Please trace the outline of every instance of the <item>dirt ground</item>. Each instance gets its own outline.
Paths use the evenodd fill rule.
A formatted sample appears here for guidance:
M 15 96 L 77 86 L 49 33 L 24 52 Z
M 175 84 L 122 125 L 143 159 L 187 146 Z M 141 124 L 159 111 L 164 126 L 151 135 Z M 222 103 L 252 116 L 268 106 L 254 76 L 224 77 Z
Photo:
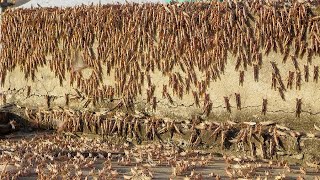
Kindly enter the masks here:
M 247 179 L 294 179 L 298 178 L 313 179 L 318 179 L 320 175 L 316 168 L 305 167 L 290 163 L 280 159 L 276 160 L 270 160 L 256 159 L 253 157 L 240 157 L 214 152 L 212 149 L 202 150 L 194 148 L 183 148 L 173 142 L 167 141 L 160 144 L 156 142 L 143 143 L 143 145 L 136 145 L 126 140 L 111 137 L 106 139 L 93 135 L 73 134 L 69 133 L 63 134 L 59 134 L 49 131 L 26 133 L 21 132 L 5 136 L 0 139 L 0 173 L 1 179 L 13 178 L 14 179 L 102 179 L 220 179 L 240 178 Z

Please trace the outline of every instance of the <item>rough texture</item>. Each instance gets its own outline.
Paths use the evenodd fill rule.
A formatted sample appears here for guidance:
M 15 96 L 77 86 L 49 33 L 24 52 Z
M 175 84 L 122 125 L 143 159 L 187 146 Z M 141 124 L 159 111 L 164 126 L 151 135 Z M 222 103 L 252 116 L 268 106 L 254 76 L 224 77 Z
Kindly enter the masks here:
M 318 120 L 320 96 L 318 92 L 320 41 L 320 19 L 314 7 L 308 4 L 265 4 L 261 2 L 223 3 L 214 2 L 210 3 L 190 3 L 163 5 L 158 4 L 89 6 L 61 9 L 20 9 L 4 13 L 2 23 L 0 69 L 2 102 L 7 108 L 9 103 L 17 105 L 11 111 L 24 116 L 32 127 L 47 129 L 56 129 L 60 132 L 85 132 L 99 134 L 104 138 L 117 137 L 129 143 L 143 144 L 150 141 L 159 141 L 163 144 L 174 144 L 183 149 L 202 148 L 225 154 L 233 151 L 251 158 L 269 159 L 276 158 L 309 163 L 310 167 L 319 168 L 318 142 L 320 138 Z M 7 118 L 5 128 L 12 132 L 11 121 Z
M 319 115 L 318 71 L 319 51 L 319 17 L 310 4 L 265 4 L 260 2 L 228 3 L 211 2 L 213 3 L 188 3 L 168 5 L 157 4 L 86 6 L 65 9 L 51 8 L 19 9 L 4 13 L 2 24 L 2 44 L 0 65 L 2 89 L 2 103 L 14 103 L 24 106 L 42 109 L 56 107 L 79 109 L 88 108 L 95 111 L 110 111 L 120 109 L 131 112 L 134 108 L 163 116 L 177 116 L 190 117 L 193 113 L 211 117 L 226 116 L 227 113 L 233 119 L 245 114 L 257 120 L 265 106 L 266 114 L 288 114 L 298 116 Z M 239 75 L 244 72 L 244 80 L 242 85 Z

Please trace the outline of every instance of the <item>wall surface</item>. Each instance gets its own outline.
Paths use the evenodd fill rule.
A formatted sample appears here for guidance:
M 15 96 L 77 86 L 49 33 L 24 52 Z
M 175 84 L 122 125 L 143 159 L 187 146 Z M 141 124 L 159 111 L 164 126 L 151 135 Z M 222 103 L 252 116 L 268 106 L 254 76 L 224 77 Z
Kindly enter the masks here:
M 186 117 L 196 114 L 212 117 L 223 115 L 234 117 L 243 114 L 253 117 L 261 115 L 264 106 L 267 114 L 289 114 L 295 116 L 318 115 L 320 111 L 319 75 L 318 71 L 320 46 L 319 31 L 319 19 L 315 14 L 311 14 L 311 8 L 304 4 L 295 4 L 287 10 L 264 4 L 253 3 L 248 5 L 220 3 L 204 4 L 199 3 L 194 5 L 128 5 L 114 9 L 110 6 L 81 7 L 65 10 L 47 9 L 9 11 L 3 16 L 2 34 L 7 34 L 2 39 L 3 46 L 1 63 L 3 83 L 1 90 L 3 104 L 10 103 L 36 108 L 55 108 L 90 109 L 96 111 L 118 111 L 117 105 L 122 104 L 121 109 L 131 111 L 136 109 L 161 116 L 172 115 Z M 98 18 L 105 12 L 110 13 L 104 20 Z M 239 82 L 241 72 L 244 72 L 243 85 Z M 43 14 L 39 18 L 33 19 L 34 13 Z M 75 19 L 72 14 L 72 10 L 79 16 Z M 92 13 L 92 16 L 83 16 L 85 12 Z M 283 59 L 287 54 L 288 58 L 284 64 Z M 236 94 L 240 95 L 237 102 Z M 264 53 L 269 48 L 270 53 Z M 228 6 L 235 6 L 230 10 Z
M 280 71 L 283 77 L 286 77 L 289 70 L 294 71 L 293 65 L 289 63 L 285 64 L 281 64 L 281 55 L 273 53 L 264 57 L 266 63 L 260 71 L 259 82 L 254 82 L 253 71 L 251 68 L 246 71 L 243 86 L 239 86 L 239 72 L 234 71 L 233 57 L 228 58 L 229 62 L 227 65 L 225 73 L 221 75 L 221 80 L 212 81 L 209 89 L 210 97 L 213 103 L 213 112 L 218 114 L 226 112 L 224 97 L 230 98 L 231 113 L 236 113 L 247 110 L 252 111 L 257 114 L 261 113 L 263 98 L 268 100 L 267 113 L 287 112 L 294 114 L 296 110 L 296 98 L 301 98 L 303 103 L 303 109 L 304 113 L 319 114 L 320 101 L 319 84 L 312 81 L 308 83 L 304 82 L 302 84 L 301 90 L 297 90 L 294 85 L 292 89 L 288 89 L 285 93 L 285 100 L 282 99 L 277 90 L 271 89 L 272 67 L 268 60 L 274 60 L 278 62 Z M 50 100 L 51 107 L 58 106 L 64 107 L 66 102 L 65 94 L 69 94 L 71 100 L 69 106 L 73 108 L 82 108 L 88 102 L 88 98 L 82 99 L 77 92 L 75 87 L 69 86 L 70 80 L 67 78 L 61 86 L 59 81 L 48 67 L 41 67 L 35 75 L 35 81 L 30 80 L 26 81 L 23 74 L 18 67 L 8 74 L 6 80 L 2 93 L 7 94 L 6 99 L 7 103 L 14 102 L 22 106 L 40 107 L 47 108 L 47 95 L 53 98 Z M 166 98 L 162 98 L 162 89 L 163 85 L 168 83 L 168 78 L 157 71 L 150 75 L 156 87 L 155 94 L 158 98 L 158 105 L 156 113 L 163 114 L 170 112 L 180 116 L 188 117 L 195 112 L 202 112 L 202 108 L 199 108 L 195 105 L 192 93 L 187 94 L 181 99 L 173 96 L 173 105 Z M 142 88 L 142 95 L 138 97 L 136 103 L 141 106 L 146 107 L 148 111 L 154 112 L 151 107 L 146 101 L 146 95 L 147 86 Z M 103 80 L 106 84 L 111 85 L 115 83 L 113 72 L 110 76 L 104 75 Z M 113 107 L 108 101 L 96 104 L 95 108 L 109 109 Z M 241 97 L 241 110 L 236 109 L 236 100 L 235 93 L 239 93 Z M 91 70 L 83 70 L 83 75 L 89 78 Z M 30 95 L 27 96 L 28 86 L 30 86 Z M 305 60 L 301 60 L 300 64 L 307 64 Z M 91 102 L 88 107 L 94 108 Z M 319 58 L 315 58 L 314 61 L 319 62 Z M 200 98 L 200 105 L 204 101 Z M 286 84 L 288 79 L 283 79 Z M 315 65 L 319 63 L 313 63 Z

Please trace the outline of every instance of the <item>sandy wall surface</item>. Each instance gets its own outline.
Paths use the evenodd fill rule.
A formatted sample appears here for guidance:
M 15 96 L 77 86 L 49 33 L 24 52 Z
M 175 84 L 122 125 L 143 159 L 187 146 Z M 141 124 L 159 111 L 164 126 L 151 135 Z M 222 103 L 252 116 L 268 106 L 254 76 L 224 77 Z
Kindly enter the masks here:
M 272 17 L 267 22 L 263 18 L 263 14 L 255 14 L 252 20 L 246 19 L 244 10 L 231 10 L 220 17 L 211 17 L 228 27 L 233 26 L 235 33 L 229 30 L 222 29 L 216 29 L 210 24 L 212 34 L 206 32 L 194 19 L 197 15 L 190 17 L 191 11 L 198 10 L 200 14 L 202 6 L 198 4 L 195 8 L 191 8 L 186 5 L 158 5 L 154 11 L 167 20 L 176 16 L 184 19 L 185 23 L 192 25 L 177 30 L 177 37 L 173 33 L 165 34 L 181 24 L 171 25 L 164 25 L 161 18 L 155 23 L 142 22 L 144 15 L 135 10 L 124 12 L 125 17 L 117 16 L 117 10 L 111 10 L 110 19 L 102 23 L 110 24 L 115 27 L 103 32 L 103 26 L 95 28 L 102 32 L 92 33 L 97 37 L 92 45 L 88 45 L 89 52 L 71 44 L 77 41 L 84 43 L 79 40 L 80 35 L 76 33 L 69 37 L 65 35 L 70 27 L 67 23 L 72 23 L 87 22 L 91 18 L 97 18 L 99 14 L 95 14 L 91 17 L 79 16 L 80 20 L 69 18 L 67 11 L 62 10 L 61 18 L 67 18 L 61 25 L 60 39 L 54 53 L 47 52 L 44 57 L 42 51 L 52 51 L 52 42 L 49 36 L 55 36 L 56 31 L 45 33 L 41 28 L 32 29 L 30 23 L 23 22 L 15 27 L 7 27 L 9 19 L 16 21 L 12 16 L 5 16 L 4 33 L 10 29 L 16 34 L 7 39 L 2 39 L 5 45 L 1 61 L 3 84 L 1 90 L 2 104 L 15 103 L 21 106 L 29 106 L 37 108 L 68 107 L 78 109 L 88 108 L 94 110 L 118 110 L 114 107 L 122 100 L 123 106 L 133 103 L 134 108 L 163 116 L 174 115 L 188 117 L 193 114 L 208 115 L 228 115 L 235 116 L 243 113 L 253 115 L 260 115 L 264 106 L 267 114 L 285 113 L 297 116 L 320 114 L 320 99 L 317 69 L 319 65 L 318 44 L 313 40 L 318 38 L 316 33 L 309 33 L 303 41 L 297 37 L 308 28 L 315 32 L 320 22 L 309 20 L 315 24 L 304 22 L 294 27 L 283 25 L 283 28 L 293 28 L 294 34 L 290 31 L 283 37 L 278 37 L 277 42 L 273 42 L 273 37 L 265 36 L 265 43 L 260 36 L 249 35 L 250 30 L 256 33 L 268 33 L 263 29 L 256 29 L 255 26 L 272 28 Z M 277 43 L 281 41 L 286 41 L 286 35 L 292 39 L 289 55 L 286 63 L 282 63 L 284 54 L 278 44 L 266 56 L 264 52 L 269 43 Z M 107 90 L 101 86 L 109 86 L 121 92 L 110 99 L 94 93 L 102 93 Z M 19 46 L 27 47 L 28 42 L 19 43 L 15 40 L 15 36 L 22 39 L 29 38 L 33 42 L 29 52 Z M 305 11 L 296 18 L 302 18 L 309 14 L 304 10 L 305 6 L 301 4 L 291 7 L 292 11 Z M 221 8 L 202 10 L 212 14 L 216 11 L 224 11 L 228 4 L 220 4 Z M 80 23 L 78 29 L 89 39 L 92 35 L 80 28 L 86 28 L 86 23 Z M 279 71 L 275 86 L 272 88 L 272 74 L 276 72 L 273 62 Z M 236 12 L 238 19 L 226 22 L 222 19 L 228 17 Z M 131 103 L 127 98 L 132 91 L 139 91 Z M 240 56 L 251 56 L 241 62 L 239 68 L 235 68 Z M 77 82 L 72 84 L 69 79 L 77 74 L 81 74 L 80 80 L 72 80 Z M 18 51 L 14 58 L 10 54 L 12 41 L 14 41 L 12 48 Z M 243 86 L 238 82 L 241 70 L 244 74 Z M 28 10 L 22 11 L 22 17 L 33 19 L 28 14 Z M 314 51 L 311 61 L 307 61 L 307 53 Z M 131 22 L 118 26 L 112 22 L 125 21 Z M 49 38 L 50 44 L 44 43 L 39 37 Z M 104 33 L 115 33 L 105 39 L 101 38 Z M 163 95 L 163 85 L 167 85 L 167 96 Z M 257 60 L 253 55 L 262 54 L 262 60 Z M 86 7 L 82 7 L 75 10 L 81 12 L 87 11 Z M 165 68 L 173 62 L 173 67 L 168 72 Z M 123 77 L 127 78 L 124 84 L 124 89 L 119 88 L 122 84 Z M 39 32 L 37 36 L 27 36 L 34 31 Z M 238 49 L 243 49 L 232 56 L 231 52 Z M 90 12 L 96 12 L 96 7 L 89 7 Z M 190 72 L 195 73 L 196 81 L 190 76 Z M 96 77 L 101 78 L 97 84 L 93 84 Z M 202 84 L 206 85 L 204 92 L 200 92 Z M 192 64 L 193 68 L 186 70 L 188 63 Z M 148 93 L 154 88 L 154 93 L 148 98 Z M 303 43 L 308 44 L 296 53 Z M 46 17 L 44 16 L 41 23 L 45 26 Z M 149 65 L 142 65 L 142 57 Z M 129 13 L 136 13 L 140 15 L 131 17 Z M 278 24 L 273 31 L 277 32 L 280 28 Z M 196 102 L 195 95 L 199 97 L 199 106 Z M 277 22 L 282 22 L 281 18 L 275 16 Z M 201 63 L 207 63 L 209 67 L 202 67 Z M 22 34 L 17 30 L 26 27 Z M 297 56 L 296 63 L 292 60 L 292 56 Z M 222 34 L 230 32 L 230 38 Z M 195 32 L 188 31 L 193 25 Z M 253 26 L 244 25 L 245 20 Z M 254 68 L 258 76 L 254 79 Z M 173 82 L 172 78 L 177 78 L 178 83 Z M 111 56 L 119 56 L 115 61 Z M 50 30 L 52 21 L 48 20 Z M 195 58 L 187 61 L 188 56 Z M 252 14 L 256 13 L 252 5 Z M 174 11 L 179 14 L 172 17 Z M 131 23 L 134 21 L 143 23 L 139 24 Z M 158 22 L 162 27 L 155 27 Z M 154 70 L 147 69 L 154 65 Z M 186 51 L 174 48 L 181 47 Z M 173 47 L 167 47 L 171 42 Z M 207 46 L 205 51 L 201 46 Z M 244 49 L 252 48 L 249 52 Z M 203 41 L 204 33 L 207 37 Z M 168 51 L 167 56 L 162 53 Z M 284 86 L 281 87 L 280 78 Z M 91 60 L 87 57 L 96 57 Z M 150 74 L 150 83 L 147 81 Z M 191 41 L 186 41 L 188 36 Z M 189 83 L 191 88 L 186 88 Z M 107 73 L 111 65 L 111 71 Z M 191 80 L 196 82 L 187 83 Z M 172 99 L 171 103 L 168 94 Z M 90 89 L 88 93 L 84 91 Z
M 310 82 L 307 83 L 302 80 L 301 90 L 297 89 L 293 83 L 293 89 L 286 89 L 284 101 L 279 94 L 279 91 L 271 88 L 272 74 L 272 65 L 269 61 L 273 61 L 277 62 L 283 80 L 286 86 L 288 79 L 288 71 L 294 71 L 294 67 L 292 63 L 282 64 L 282 56 L 273 52 L 268 56 L 263 56 L 265 62 L 260 70 L 258 83 L 254 79 L 253 68 L 249 67 L 245 74 L 243 86 L 239 85 L 239 72 L 234 70 L 235 64 L 232 56 L 228 55 L 228 63 L 226 67 L 225 73 L 221 75 L 221 80 L 212 81 L 208 90 L 207 90 L 213 103 L 213 113 L 218 115 L 222 113 L 228 113 L 226 106 L 224 97 L 229 97 L 231 108 L 231 114 L 252 111 L 253 115 L 255 114 L 260 115 L 264 98 L 268 100 L 267 113 L 281 113 L 285 112 L 294 114 L 296 110 L 296 98 L 302 99 L 302 107 L 303 113 L 311 113 L 315 115 L 319 114 L 320 101 L 319 84 L 313 81 L 313 66 L 309 64 L 310 70 Z M 66 100 L 65 95 L 70 94 L 70 102 L 69 107 L 78 109 L 84 107 L 89 98 L 83 98 L 76 92 L 77 87 L 69 85 L 70 80 L 63 81 L 63 85 L 61 87 L 59 80 L 49 68 L 45 66 L 39 69 L 35 76 L 35 81 L 30 80 L 26 81 L 22 72 L 17 68 L 8 74 L 5 84 L 1 91 L 6 94 L 6 103 L 14 102 L 22 106 L 30 106 L 47 108 L 47 102 L 48 96 L 52 97 L 50 101 L 50 107 L 66 107 Z M 164 76 L 159 71 L 155 71 L 151 76 L 152 80 L 156 86 L 155 93 L 158 102 L 156 111 L 151 109 L 152 104 L 146 102 L 146 97 L 147 84 L 142 89 L 142 95 L 137 98 L 137 106 L 143 108 L 151 113 L 162 114 L 172 114 L 187 117 L 195 113 L 203 113 L 202 103 L 204 98 L 200 98 L 200 108 L 195 105 L 192 93 L 186 94 L 182 99 L 172 96 L 174 104 L 170 104 L 168 100 L 162 97 L 162 88 L 164 84 L 168 84 L 169 77 Z M 110 103 L 109 100 L 99 103 L 95 106 L 90 102 L 87 108 L 107 110 L 113 107 L 111 104 L 117 104 L 117 97 L 115 97 L 115 103 Z M 108 85 L 114 85 L 114 72 L 108 76 L 105 72 L 103 75 L 103 82 Z M 241 97 L 241 110 L 237 109 L 235 93 L 239 93 Z M 89 78 L 92 72 L 88 69 L 83 70 L 83 76 Z M 302 67 L 307 64 L 306 59 L 301 59 L 298 64 Z M 318 65 L 320 58 L 314 58 L 314 65 Z M 30 86 L 30 95 L 27 96 L 28 86 Z M 196 90 L 193 85 L 190 89 Z M 199 77 L 201 77 L 201 73 L 198 73 Z M 103 72 L 107 71 L 104 68 Z

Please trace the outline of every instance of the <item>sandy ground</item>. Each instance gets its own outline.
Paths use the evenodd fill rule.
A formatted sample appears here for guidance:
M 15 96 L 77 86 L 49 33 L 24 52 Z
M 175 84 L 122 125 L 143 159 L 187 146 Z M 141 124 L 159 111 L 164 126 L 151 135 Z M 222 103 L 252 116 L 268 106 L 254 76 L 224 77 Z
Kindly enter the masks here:
M 116 138 L 103 139 L 95 136 L 68 134 L 57 134 L 48 131 L 44 132 L 21 133 L 5 136 L 0 139 L 0 173 L 1 179 L 11 178 L 26 179 L 93 179 L 122 179 L 126 178 L 137 179 L 214 179 L 218 176 L 222 179 L 230 179 L 228 173 L 234 174 L 232 178 L 259 179 L 295 179 L 298 177 L 302 177 L 306 179 L 317 179 L 320 174 L 314 169 L 286 163 L 285 161 L 277 160 L 260 160 L 249 157 L 238 157 L 223 155 L 223 157 L 217 152 L 210 152 L 210 149 L 206 150 L 191 149 L 183 149 L 171 142 L 166 142 L 162 144 L 154 142 L 145 143 L 145 145 L 135 145 L 127 141 L 120 140 Z

